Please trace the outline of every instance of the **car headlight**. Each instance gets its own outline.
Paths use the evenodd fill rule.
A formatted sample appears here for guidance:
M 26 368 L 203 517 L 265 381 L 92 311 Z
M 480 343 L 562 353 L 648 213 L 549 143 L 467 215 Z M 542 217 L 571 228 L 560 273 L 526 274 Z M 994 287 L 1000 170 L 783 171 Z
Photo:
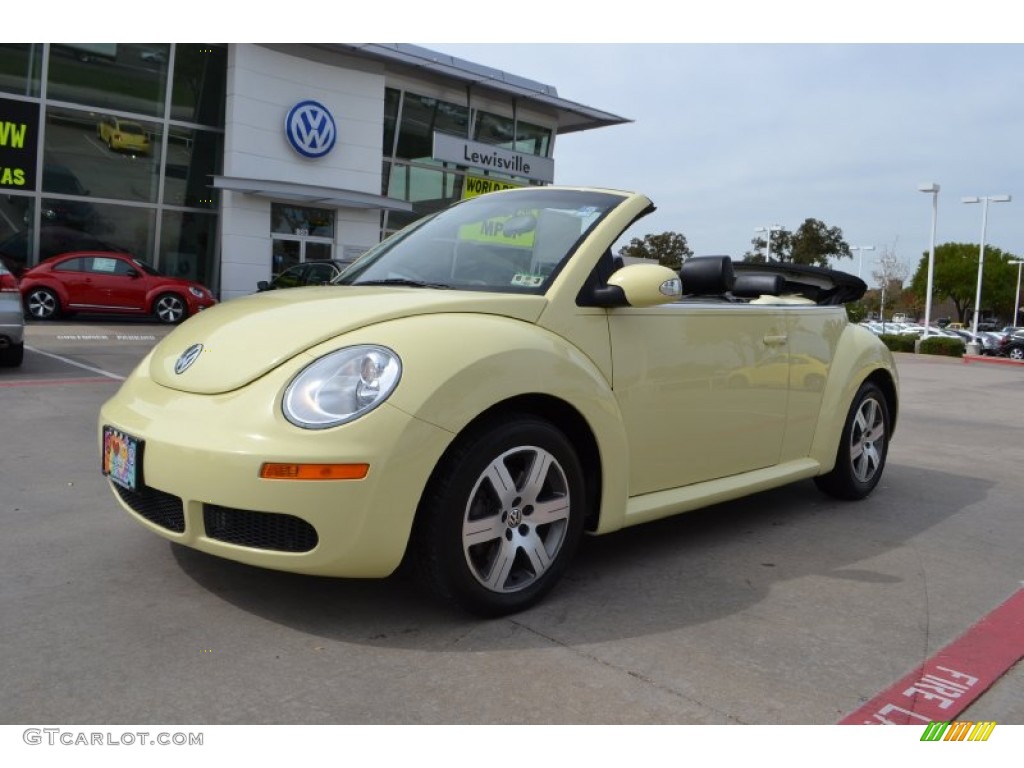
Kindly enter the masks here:
M 361 345 L 343 349 L 327 354 L 305 368 L 291 381 L 285 391 L 282 404 L 283 413 L 292 424 L 307 429 L 324 429 L 349 422 L 365 414 L 386 400 L 398 383 L 401 373 L 401 361 L 393 351 L 384 347 L 371 345 Z
M 191 294 L 197 298 L 205 298 L 205 292 L 201 289 L 191 285 L 188 289 Z

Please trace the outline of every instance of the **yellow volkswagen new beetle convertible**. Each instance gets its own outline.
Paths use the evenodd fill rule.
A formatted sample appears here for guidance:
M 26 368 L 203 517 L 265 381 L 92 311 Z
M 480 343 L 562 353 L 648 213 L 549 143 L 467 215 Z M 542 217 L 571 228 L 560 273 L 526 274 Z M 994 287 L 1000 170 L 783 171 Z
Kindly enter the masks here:
M 250 565 L 336 577 L 385 577 L 405 561 L 433 593 L 479 615 L 501 615 L 531 606 L 560 579 L 584 533 L 605 533 L 810 477 L 832 496 L 863 498 L 879 483 L 897 413 L 897 374 L 889 351 L 869 331 L 848 323 L 842 302 L 860 297 L 865 283 L 846 274 L 809 268 L 735 264 L 725 257 L 690 258 L 678 273 L 653 263 L 622 265 L 611 250 L 627 228 L 654 208 L 647 196 L 611 190 L 536 187 L 482 195 L 416 222 L 365 254 L 330 285 L 264 293 L 226 302 L 188 320 L 157 345 L 103 409 L 98 423 L 103 469 L 119 501 L 142 525 L 175 542 Z M 779 376 L 778 365 L 794 365 L 793 376 Z

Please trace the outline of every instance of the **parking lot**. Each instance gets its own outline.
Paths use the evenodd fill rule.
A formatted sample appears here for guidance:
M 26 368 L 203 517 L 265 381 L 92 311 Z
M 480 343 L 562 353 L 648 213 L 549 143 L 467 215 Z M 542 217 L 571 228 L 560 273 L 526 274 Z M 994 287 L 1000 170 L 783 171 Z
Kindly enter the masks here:
M 824 497 L 810 481 L 585 542 L 566 580 L 538 607 L 508 618 L 482 622 L 425 600 L 402 576 L 380 581 L 333 580 L 260 570 L 177 547 L 146 531 L 118 507 L 100 472 L 95 430 L 98 408 L 167 329 L 141 322 L 30 323 L 23 367 L 0 371 L 0 511 L 5 529 L 0 541 L 0 723 L 275 723 L 830 724 L 839 722 L 911 672 L 1017 593 L 1024 578 L 1024 481 L 1020 435 L 1024 433 L 1024 368 L 898 354 L 902 391 L 900 417 L 882 485 L 863 503 L 843 503 Z M 949 718 L 1024 724 L 1024 675 L 1018 663 L 967 709 L 952 707 Z

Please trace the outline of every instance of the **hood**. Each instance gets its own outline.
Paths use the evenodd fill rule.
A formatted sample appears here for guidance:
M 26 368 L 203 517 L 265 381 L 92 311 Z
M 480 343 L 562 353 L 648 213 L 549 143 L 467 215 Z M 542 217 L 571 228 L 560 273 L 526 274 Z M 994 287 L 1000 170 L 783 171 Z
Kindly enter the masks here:
M 307 349 L 353 330 L 398 318 L 437 313 L 477 313 L 506 316 L 535 323 L 547 303 L 544 297 L 414 288 L 326 286 L 272 291 L 227 301 L 189 318 L 155 347 L 150 362 L 150 375 L 158 384 L 177 390 L 211 395 L 235 390 L 251 382 Z M 176 363 L 194 359 L 182 373 L 175 373 Z

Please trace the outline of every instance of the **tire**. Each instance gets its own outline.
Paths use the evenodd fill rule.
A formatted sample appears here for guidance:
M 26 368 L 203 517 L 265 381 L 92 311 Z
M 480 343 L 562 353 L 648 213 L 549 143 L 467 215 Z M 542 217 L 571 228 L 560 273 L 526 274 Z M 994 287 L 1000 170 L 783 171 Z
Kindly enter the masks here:
M 410 552 L 415 570 L 424 587 L 435 596 L 479 616 L 494 617 L 524 610 L 545 595 L 564 574 L 582 535 L 586 504 L 582 469 L 574 449 L 566 437 L 550 423 L 530 415 L 512 414 L 474 429 L 460 437 L 438 464 L 421 501 Z
M 1020 347 L 1015 347 L 1009 350 L 1008 355 L 1009 359 L 1019 361 L 1024 360 L 1024 348 Z
M 19 343 L 0 350 L 0 367 L 19 367 L 22 363 L 24 355 L 24 343 Z
M 25 298 L 25 308 L 28 315 L 32 318 L 38 320 L 52 320 L 58 318 L 62 312 L 59 298 L 52 290 L 44 288 L 36 288 L 29 291 Z
M 165 324 L 175 324 L 179 323 L 187 317 L 188 312 L 185 300 L 176 294 L 168 293 L 158 296 L 153 305 L 153 313 L 158 321 Z
M 814 478 L 818 488 L 829 495 L 845 500 L 859 500 L 869 495 L 878 483 L 883 472 L 887 456 L 891 421 L 888 403 L 882 390 L 874 383 L 866 382 L 860 388 L 853 401 L 843 429 L 835 466 L 830 473 Z

